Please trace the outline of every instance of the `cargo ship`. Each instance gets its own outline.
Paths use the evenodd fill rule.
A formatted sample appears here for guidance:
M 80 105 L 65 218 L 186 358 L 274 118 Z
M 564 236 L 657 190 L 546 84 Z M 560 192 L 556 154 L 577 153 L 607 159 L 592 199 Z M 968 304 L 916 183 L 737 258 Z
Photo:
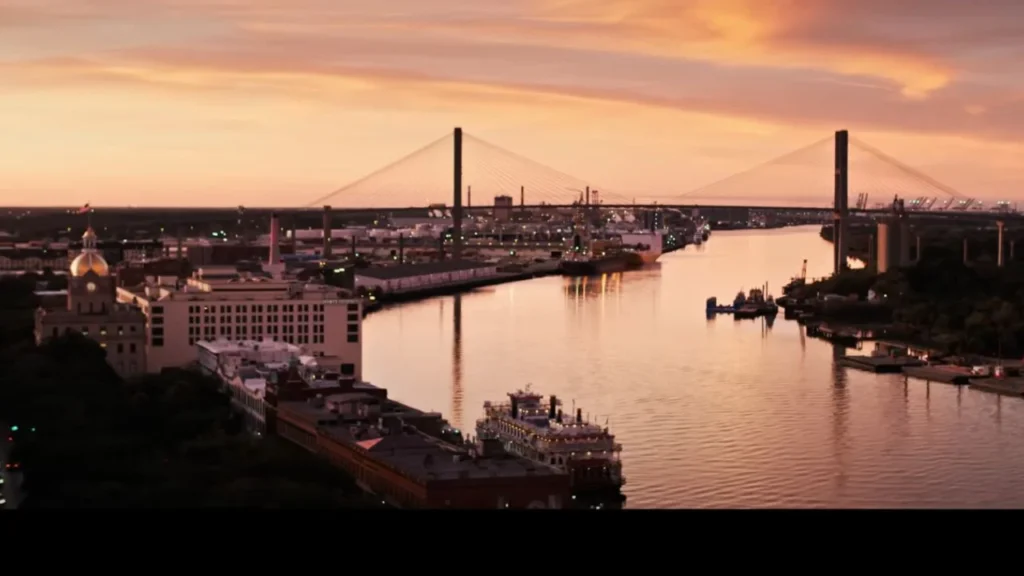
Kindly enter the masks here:
M 620 456 L 622 448 L 607 428 L 584 420 L 581 408 L 567 418 L 563 416 L 560 400 L 551 395 L 546 404 L 542 395 L 531 392 L 528 385 L 526 389 L 509 394 L 509 403 L 484 402 L 485 416 L 476 423 L 478 440 L 498 440 L 507 452 L 545 465 L 569 474 L 573 504 L 577 507 L 590 508 L 620 508 L 625 500 L 621 490 L 625 483 Z
M 662 233 L 658 231 L 645 231 L 643 232 L 624 233 L 620 236 L 623 250 L 636 255 L 640 258 L 641 264 L 645 265 L 654 264 L 663 253 L 664 238 Z

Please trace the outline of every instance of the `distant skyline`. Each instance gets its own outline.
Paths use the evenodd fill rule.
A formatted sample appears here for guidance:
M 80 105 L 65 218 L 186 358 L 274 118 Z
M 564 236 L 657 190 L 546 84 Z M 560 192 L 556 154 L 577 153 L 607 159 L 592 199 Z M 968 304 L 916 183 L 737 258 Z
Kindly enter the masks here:
M 506 0 L 502 2 L 443 0 L 5 0 L 0 7 L 0 205 L 301 205 L 371 172 L 452 130 L 454 126 L 607 190 L 640 198 L 686 192 L 820 139 L 841 128 L 972 197 L 1024 201 L 1024 77 L 1017 71 L 1024 56 L 1024 1 L 1011 0 Z

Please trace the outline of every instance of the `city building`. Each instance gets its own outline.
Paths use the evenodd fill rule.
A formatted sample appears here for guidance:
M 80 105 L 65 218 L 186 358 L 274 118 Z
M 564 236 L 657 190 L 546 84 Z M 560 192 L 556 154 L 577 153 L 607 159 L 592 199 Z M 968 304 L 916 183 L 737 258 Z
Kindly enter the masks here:
M 357 269 L 355 273 L 355 289 L 360 292 L 397 293 L 405 291 L 448 286 L 495 277 L 498 273 L 496 264 L 472 261 L 454 260 L 364 268 Z
M 69 260 L 67 251 L 56 248 L 29 246 L 16 247 L 0 247 L 0 271 L 14 271 L 41 272 L 48 269 L 57 273 L 68 269 Z
M 347 296 L 344 290 L 326 285 L 264 278 L 239 274 L 234 268 L 201 268 L 184 280 L 177 277 L 150 277 L 141 286 L 117 288 L 118 301 L 138 307 L 148 319 L 146 327 L 149 337 L 147 350 L 149 370 L 158 371 L 165 368 L 186 366 L 196 362 L 196 342 L 222 339 L 241 341 L 267 339 L 299 346 L 312 355 L 337 356 L 341 361 L 340 369 L 344 375 L 360 380 L 362 373 L 362 308 L 360 300 Z
M 311 356 L 298 346 L 268 339 L 240 341 L 219 339 L 212 341 L 201 341 L 196 344 L 197 358 L 201 371 L 220 379 L 231 396 L 232 402 L 244 414 L 247 428 L 259 434 L 266 433 L 266 416 L 265 399 L 267 382 L 285 378 L 294 369 L 304 388 L 318 392 L 341 392 L 343 383 L 355 384 L 355 379 L 342 374 L 342 359 L 332 356 Z
M 506 221 L 511 220 L 513 213 L 514 205 L 514 201 L 512 197 L 507 195 L 499 195 L 494 198 L 494 207 L 493 211 L 495 220 L 500 221 Z
M 115 266 L 123 262 L 138 262 L 161 257 L 164 253 L 164 246 L 161 240 L 143 240 L 125 239 L 123 240 L 114 240 L 96 241 L 94 248 L 108 263 Z M 68 258 L 75 258 L 85 249 L 84 242 L 73 242 L 68 244 Z
M 184 254 L 190 265 L 195 268 L 206 266 L 229 266 L 245 260 L 258 261 L 266 260 L 268 256 L 269 244 L 245 244 L 233 241 L 221 242 L 207 240 L 189 241 L 183 244 Z M 279 255 L 288 255 L 295 253 L 295 246 L 285 243 L 278 246 Z
M 41 308 L 37 311 L 35 329 L 37 343 L 70 331 L 77 331 L 97 341 L 106 351 L 108 361 L 119 374 L 125 377 L 146 373 L 147 367 L 147 321 L 146 317 L 134 308 L 117 302 L 115 288 L 115 278 L 111 276 L 108 264 L 95 248 L 96 235 L 90 227 L 83 236 L 83 249 L 70 264 L 67 295 L 65 308 Z

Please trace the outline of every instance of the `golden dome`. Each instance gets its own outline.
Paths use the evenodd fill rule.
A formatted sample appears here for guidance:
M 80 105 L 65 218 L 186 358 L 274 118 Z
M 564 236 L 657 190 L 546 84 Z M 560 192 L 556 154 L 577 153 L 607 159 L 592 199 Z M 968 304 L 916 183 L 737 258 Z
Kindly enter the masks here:
M 85 250 L 74 259 L 70 266 L 70 274 L 74 277 L 83 277 L 90 271 L 99 276 L 105 277 L 109 275 L 109 267 L 107 263 L 100 254 L 90 250 Z

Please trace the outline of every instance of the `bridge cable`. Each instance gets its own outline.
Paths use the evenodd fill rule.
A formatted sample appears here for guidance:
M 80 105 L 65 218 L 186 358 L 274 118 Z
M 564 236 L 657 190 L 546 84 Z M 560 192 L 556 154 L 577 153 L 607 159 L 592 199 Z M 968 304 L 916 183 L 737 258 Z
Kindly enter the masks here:
M 787 153 L 781 156 L 763 162 L 745 170 L 738 172 L 714 182 L 707 184 L 686 192 L 676 195 L 675 198 L 680 198 L 692 195 L 699 192 L 705 191 L 710 188 L 733 181 L 767 167 L 783 163 L 809 151 L 813 150 L 820 147 L 824 144 L 833 141 L 833 137 L 830 136 L 805 146 Z
M 447 134 L 408 154 L 332 192 L 322 196 L 307 205 L 307 209 L 320 206 L 325 202 L 355 187 L 368 181 L 373 178 L 388 172 L 404 163 L 433 149 L 444 142 L 449 141 L 453 138 L 453 134 Z
M 874 147 L 858 139 L 850 138 L 851 143 L 853 143 L 859 148 L 894 167 L 899 169 L 910 176 L 935 188 L 954 198 L 962 200 L 969 198 L 955 189 L 938 181 L 930 176 L 905 164 Z

